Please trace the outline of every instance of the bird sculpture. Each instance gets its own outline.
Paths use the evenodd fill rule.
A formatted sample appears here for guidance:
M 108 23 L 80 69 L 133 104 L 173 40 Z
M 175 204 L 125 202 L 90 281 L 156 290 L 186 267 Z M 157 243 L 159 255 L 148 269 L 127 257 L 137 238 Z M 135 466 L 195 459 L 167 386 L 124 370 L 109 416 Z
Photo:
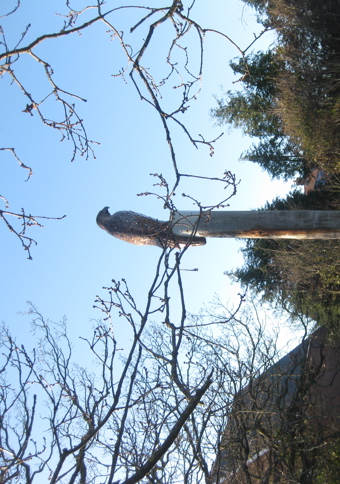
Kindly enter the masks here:
M 98 214 L 96 220 L 99 227 L 115 237 L 127 242 L 137 245 L 151 245 L 159 247 L 163 249 L 167 247 L 176 248 L 182 248 L 189 245 L 196 246 L 200 246 L 205 245 L 207 239 L 195 235 L 189 236 L 175 236 L 172 231 L 171 222 L 160 221 L 156 219 L 131 211 L 119 211 L 111 215 L 109 211 L 109 207 L 104 207 Z

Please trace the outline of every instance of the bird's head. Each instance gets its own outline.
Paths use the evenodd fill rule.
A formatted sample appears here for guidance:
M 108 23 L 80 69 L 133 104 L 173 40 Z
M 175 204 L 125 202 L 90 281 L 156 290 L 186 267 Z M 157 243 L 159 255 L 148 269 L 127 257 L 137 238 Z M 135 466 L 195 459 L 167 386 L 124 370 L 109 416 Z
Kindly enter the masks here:
M 99 226 L 102 226 L 107 219 L 111 216 L 109 211 L 109 207 L 107 206 L 100 211 L 99 212 L 96 218 L 96 221 Z

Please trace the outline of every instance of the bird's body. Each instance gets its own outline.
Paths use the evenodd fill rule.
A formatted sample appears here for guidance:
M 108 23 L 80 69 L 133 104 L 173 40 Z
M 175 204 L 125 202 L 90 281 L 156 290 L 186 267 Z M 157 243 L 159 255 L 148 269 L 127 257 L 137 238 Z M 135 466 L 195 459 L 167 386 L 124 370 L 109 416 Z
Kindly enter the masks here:
M 98 213 L 96 221 L 101 228 L 117 238 L 136 245 L 153 245 L 161 248 L 170 247 L 179 247 L 189 243 L 191 245 L 204 245 L 206 240 L 202 237 L 181 237 L 180 239 L 172 234 L 171 223 L 162 221 L 131 211 L 120 211 L 111 215 L 107 206 Z

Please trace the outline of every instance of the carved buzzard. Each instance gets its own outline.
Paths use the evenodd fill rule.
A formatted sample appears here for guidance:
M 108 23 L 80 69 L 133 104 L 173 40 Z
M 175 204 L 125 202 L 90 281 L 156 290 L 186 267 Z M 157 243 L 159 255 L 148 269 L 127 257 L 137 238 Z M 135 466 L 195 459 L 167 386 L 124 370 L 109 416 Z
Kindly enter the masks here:
M 130 243 L 137 245 L 153 245 L 161 248 L 170 247 L 175 247 L 179 248 L 187 245 L 200 246 L 206 243 L 205 238 L 196 236 L 188 237 L 184 236 L 178 237 L 173 234 L 171 228 L 171 223 L 162 221 L 131 211 L 120 211 L 111 215 L 109 211 L 109 207 L 104 207 L 98 214 L 96 219 L 98 226 L 115 237 Z

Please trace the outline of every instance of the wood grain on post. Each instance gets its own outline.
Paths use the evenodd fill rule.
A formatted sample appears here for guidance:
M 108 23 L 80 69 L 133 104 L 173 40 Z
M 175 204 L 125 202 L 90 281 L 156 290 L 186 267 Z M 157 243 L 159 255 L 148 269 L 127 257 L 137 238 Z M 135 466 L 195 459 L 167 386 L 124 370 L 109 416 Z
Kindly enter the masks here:
M 247 238 L 268 238 L 272 239 L 279 238 L 310 239 L 340 239 L 340 211 L 306 210 L 277 210 L 275 211 L 215 211 L 199 213 L 199 212 L 182 211 L 174 215 L 173 222 L 173 234 L 177 236 L 190 235 L 196 228 L 196 235 L 202 237 Z

